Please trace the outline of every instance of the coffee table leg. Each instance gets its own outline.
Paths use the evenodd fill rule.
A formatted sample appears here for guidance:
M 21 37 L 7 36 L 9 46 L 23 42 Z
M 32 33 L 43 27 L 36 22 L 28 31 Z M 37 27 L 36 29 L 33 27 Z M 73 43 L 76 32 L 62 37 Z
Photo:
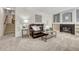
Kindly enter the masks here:
M 42 40 L 46 42 L 47 42 L 47 37 L 46 35 L 44 39 L 44 36 L 42 36 L 41 39 Z
M 47 42 L 47 36 L 45 36 L 44 41 Z
M 46 42 L 47 42 L 47 39 L 43 40 Z
M 43 37 L 42 37 L 41 36 L 41 40 L 45 41 L 46 43 L 47 39 Z

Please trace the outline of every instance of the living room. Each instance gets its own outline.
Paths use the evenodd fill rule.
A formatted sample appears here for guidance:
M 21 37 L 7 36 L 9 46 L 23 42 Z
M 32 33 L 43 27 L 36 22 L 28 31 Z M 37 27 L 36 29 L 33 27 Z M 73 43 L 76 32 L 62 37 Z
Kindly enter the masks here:
M 46 51 L 45 50 L 49 51 L 54 50 L 69 50 L 67 51 L 72 50 L 79 50 L 78 43 L 79 42 L 78 37 L 79 39 L 78 34 L 78 30 L 79 32 L 78 27 L 79 26 L 78 23 L 79 12 L 78 8 L 66 7 L 16 7 L 15 10 L 15 15 L 16 13 L 15 18 L 15 37 L 12 36 L 11 38 L 10 36 L 4 37 L 4 36 L 0 38 L 2 39 L 4 39 L 0 41 L 1 42 L 0 45 L 1 49 L 0 50 L 27 50 L 25 51 L 29 50 L 32 51 L 36 50 L 35 51 L 39 50 L 43 51 L 42 50 Z M 5 44 L 6 41 L 9 44 Z M 4 47 L 1 45 L 4 44 Z M 40 28 L 38 28 L 39 26 Z M 40 31 L 38 30 L 40 29 Z
M 44 28 L 48 26 L 48 27 L 51 27 L 54 31 L 59 31 L 60 32 L 60 24 L 75 24 L 75 17 L 76 17 L 74 13 L 75 13 L 75 8 L 51 8 L 50 6 L 49 8 L 43 7 L 42 8 L 41 7 L 38 8 L 37 6 L 36 8 L 33 7 L 32 9 L 31 7 L 26 7 L 26 8 L 16 8 L 16 22 L 18 22 L 19 25 L 16 25 L 16 38 L 17 36 L 23 36 L 21 35 L 22 34 L 21 29 L 20 29 L 20 31 L 18 31 L 19 30 L 19 28 L 21 28 L 23 26 L 23 19 L 24 21 L 28 21 L 27 25 L 30 25 L 30 24 L 44 24 Z M 72 15 L 68 15 L 71 19 L 70 19 L 71 21 L 66 21 L 66 22 L 65 21 L 64 22 L 62 21 L 62 15 L 63 13 L 68 13 L 68 12 L 71 12 L 72 13 Z M 56 18 L 57 20 L 54 19 L 55 18 L 55 16 L 59 18 Z M 40 18 L 37 20 L 36 17 Z M 70 16 L 74 16 L 72 18 Z M 60 14 L 59 16 L 58 14 Z M 18 19 L 20 19 L 18 20 Z M 26 19 L 28 19 L 26 20 Z M 21 21 L 19 22 L 19 21 Z M 22 25 L 20 26 L 20 25 Z M 18 28 L 18 27 L 20 27 Z M 58 10 L 59 9 L 59 10 Z M 52 11 L 51 10 L 52 10 Z M 57 16 L 56 16 L 57 15 Z M 19 16 L 19 17 L 18 16 Z M 21 22 L 21 23 L 20 23 Z M 20 24 L 19 23 L 20 23 Z M 25 25 L 25 24 L 24 24 Z M 53 28 L 54 27 L 54 28 Z
M 31 8 L 33 7 L 28 7 L 24 8 L 16 8 L 16 19 L 18 19 L 18 18 L 22 20 L 16 20 L 16 22 L 19 22 L 21 26 L 16 27 L 16 30 L 22 27 L 23 23 L 23 19 L 24 21 L 28 21 L 28 24 L 26 25 L 35 24 L 44 24 L 44 28 L 49 27 L 50 27 L 54 30 L 52 31 L 61 32 L 71 32 L 71 34 L 75 34 L 75 36 L 77 32 L 76 31 L 76 27 L 78 27 L 77 21 L 76 21 L 78 17 L 78 16 L 76 18 L 76 13 L 78 15 L 78 8 L 66 8 L 68 7 L 64 8 L 57 8 L 53 7 L 55 8 L 51 7 L 48 8 L 44 7 L 40 8 L 42 7 L 37 8 L 39 7 L 33 8 L 35 7 Z M 16 38 L 18 36 L 22 36 L 21 33 L 22 35 L 21 28 L 20 31 L 17 31 L 16 32 Z M 62 27 L 65 26 L 64 30 L 65 28 L 67 30 L 67 31 L 62 30 L 64 29 L 60 27 Z M 67 24 L 70 25 L 69 28 L 70 31 L 66 28 L 68 28 Z M 39 18 L 37 22 L 36 16 L 37 17 Z M 70 28 L 71 27 L 73 28 Z

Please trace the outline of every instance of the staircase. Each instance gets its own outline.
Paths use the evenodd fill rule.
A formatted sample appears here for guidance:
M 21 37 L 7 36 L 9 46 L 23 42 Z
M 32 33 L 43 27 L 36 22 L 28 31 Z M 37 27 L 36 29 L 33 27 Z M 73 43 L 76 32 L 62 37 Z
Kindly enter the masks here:
M 14 34 L 15 32 L 15 24 L 10 23 L 12 24 L 10 24 L 9 22 L 7 25 L 6 23 L 5 34 L 4 32 L 5 36 L 7 34 Z

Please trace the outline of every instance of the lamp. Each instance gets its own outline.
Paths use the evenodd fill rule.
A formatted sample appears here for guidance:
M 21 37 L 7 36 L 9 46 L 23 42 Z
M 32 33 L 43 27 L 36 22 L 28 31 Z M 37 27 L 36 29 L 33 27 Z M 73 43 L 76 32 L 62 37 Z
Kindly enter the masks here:
M 49 31 L 50 27 L 51 26 L 45 26 L 45 31 Z
M 27 26 L 28 20 L 24 20 L 23 23 L 23 28 L 27 28 Z
M 49 29 L 51 27 L 47 26 L 46 25 L 45 29 Z

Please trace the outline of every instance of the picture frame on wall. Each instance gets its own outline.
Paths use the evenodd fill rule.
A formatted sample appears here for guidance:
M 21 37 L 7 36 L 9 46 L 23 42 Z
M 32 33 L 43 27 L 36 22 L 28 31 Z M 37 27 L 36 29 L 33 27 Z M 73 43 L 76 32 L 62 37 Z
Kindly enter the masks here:
M 38 23 L 42 23 L 42 15 L 35 15 L 35 22 Z

